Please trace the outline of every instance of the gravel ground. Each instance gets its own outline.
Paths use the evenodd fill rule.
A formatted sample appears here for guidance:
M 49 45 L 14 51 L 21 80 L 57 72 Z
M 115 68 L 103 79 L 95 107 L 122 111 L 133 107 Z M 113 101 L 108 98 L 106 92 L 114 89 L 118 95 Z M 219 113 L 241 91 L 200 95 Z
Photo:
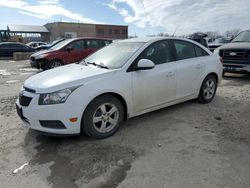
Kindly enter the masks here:
M 204 105 L 191 101 L 143 115 L 125 122 L 119 131 L 113 137 L 103 140 L 95 140 L 85 137 L 53 137 L 41 135 L 40 133 L 22 128 L 21 123 L 15 111 L 15 101 L 23 81 L 30 76 L 37 73 L 37 69 L 31 69 L 27 61 L 16 62 L 9 60 L 0 60 L 0 130 L 1 134 L 0 141 L 0 187 L 71 187 L 112 188 L 117 187 L 126 188 L 130 187 L 155 188 L 203 188 L 213 187 L 224 188 L 250 188 L 250 75 L 244 75 L 228 74 L 219 86 L 217 95 L 212 103 Z M 12 172 L 26 163 L 29 164 L 16 173 Z

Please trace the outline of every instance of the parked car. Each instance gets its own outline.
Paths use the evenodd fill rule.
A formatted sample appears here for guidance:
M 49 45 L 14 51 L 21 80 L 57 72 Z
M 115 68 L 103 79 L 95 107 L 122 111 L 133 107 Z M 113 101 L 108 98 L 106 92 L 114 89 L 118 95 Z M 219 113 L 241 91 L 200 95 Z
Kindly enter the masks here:
M 103 47 L 112 42 L 111 41 L 111 40 L 104 39 L 88 38 L 77 38 L 73 39 L 68 39 L 61 42 L 47 50 L 37 52 L 30 57 L 31 62 L 31 66 L 40 69 L 40 68 L 44 70 L 54 68 L 60 66 L 77 62 L 81 61 L 82 59 L 86 57 L 90 54 Z
M 79 64 L 73 64 L 42 72 L 29 78 L 24 84 L 16 103 L 17 111 L 25 126 L 38 131 L 57 134 L 78 134 L 83 132 L 94 138 L 104 138 L 110 136 L 116 132 L 123 120 L 188 100 L 196 99 L 203 103 L 208 103 L 213 100 L 216 92 L 217 86 L 221 79 L 222 71 L 222 65 L 218 56 L 213 55 L 210 51 L 201 45 L 188 39 L 155 37 L 153 38 L 139 38 L 123 40 L 113 43 L 99 50 L 86 58 Z
M 208 47 L 206 38 L 207 36 L 207 34 L 200 32 L 196 32 L 198 33 L 195 33 L 189 36 L 188 38 L 197 42 L 206 47 Z
M 215 50 L 215 53 L 219 53 L 219 55 L 223 64 L 223 71 L 224 73 L 228 72 L 235 73 L 249 73 L 250 71 L 250 30 L 246 30 L 248 31 L 243 31 L 238 34 L 231 42 L 227 44 L 222 46 Z
M 48 44 L 43 45 L 36 47 L 36 49 L 37 51 L 42 50 L 44 50 L 49 49 L 59 43 L 65 40 L 66 39 L 61 38 L 63 39 L 59 39 L 52 42 Z
M 22 43 L 10 42 L 2 42 L 4 43 L 0 43 L 0 56 L 13 56 L 13 53 L 16 52 L 34 52 L 35 50 L 35 49 L 26 45 Z
M 212 52 L 217 48 L 221 46 L 230 42 L 230 40 L 225 38 L 218 38 L 216 39 L 212 42 L 208 43 L 208 47 L 211 52 Z
M 46 45 L 46 43 L 42 42 L 28 42 L 30 43 L 25 44 L 33 48 L 35 48 Z

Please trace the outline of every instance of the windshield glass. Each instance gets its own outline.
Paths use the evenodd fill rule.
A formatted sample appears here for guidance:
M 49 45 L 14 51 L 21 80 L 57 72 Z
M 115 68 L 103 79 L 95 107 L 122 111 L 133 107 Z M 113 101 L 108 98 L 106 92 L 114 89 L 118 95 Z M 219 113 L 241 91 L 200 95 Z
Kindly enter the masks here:
M 62 41 L 58 43 L 50 48 L 52 50 L 58 50 L 68 43 L 69 43 L 69 40 L 65 40 L 63 41 Z
M 237 37 L 233 39 L 232 42 L 250 42 L 250 31 L 245 31 L 241 32 L 238 36 L 235 36 Z
M 133 42 L 116 42 L 118 43 L 113 43 L 108 46 L 101 49 L 95 53 L 87 57 L 82 63 L 82 64 L 87 63 L 96 63 L 94 64 L 105 66 L 110 69 L 114 69 L 121 68 L 132 55 L 145 43 Z
M 217 38 L 219 39 L 215 39 L 214 43 L 228 43 L 229 41 L 229 40 L 222 38 Z

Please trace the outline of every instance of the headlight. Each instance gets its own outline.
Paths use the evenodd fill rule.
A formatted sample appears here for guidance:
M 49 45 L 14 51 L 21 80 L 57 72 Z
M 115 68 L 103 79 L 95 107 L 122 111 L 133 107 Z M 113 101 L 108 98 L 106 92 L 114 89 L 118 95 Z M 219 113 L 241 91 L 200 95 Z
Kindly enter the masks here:
M 61 90 L 56 92 L 44 94 L 40 94 L 39 101 L 39 105 L 46 105 L 57 104 L 64 103 L 72 92 L 78 87 L 73 87 L 75 88 L 70 88 Z
M 215 55 L 219 55 L 219 52 L 220 48 L 216 48 L 213 52 Z
M 39 55 L 36 57 L 34 58 L 37 59 L 41 59 L 45 58 L 48 54 L 43 54 Z

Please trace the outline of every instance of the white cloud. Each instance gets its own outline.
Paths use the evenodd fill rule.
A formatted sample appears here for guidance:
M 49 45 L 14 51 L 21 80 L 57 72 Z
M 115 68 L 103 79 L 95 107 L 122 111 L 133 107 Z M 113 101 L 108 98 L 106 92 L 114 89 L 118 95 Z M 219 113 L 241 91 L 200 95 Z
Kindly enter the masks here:
M 168 33 L 173 33 L 177 27 L 177 34 L 184 34 L 199 31 L 217 30 L 222 31 L 229 29 L 238 28 L 245 29 L 250 26 L 249 18 L 250 16 L 250 7 L 249 0 L 229 0 L 225 1 L 211 0 L 138 0 L 113 0 L 107 5 L 125 18 L 123 20 L 127 23 L 132 23 L 139 27 L 144 28 L 148 26 L 153 27 L 164 27 Z
M 18 9 L 18 12 L 26 15 L 48 20 L 54 16 L 63 16 L 73 20 L 82 22 L 91 23 L 96 23 L 98 22 L 92 19 L 88 18 L 87 18 L 79 14 L 73 12 L 65 8 L 60 4 L 59 0 L 41 0 L 37 2 L 39 3 L 33 4 L 29 3 L 28 1 L 22 0 L 0 0 L 0 6 Z

